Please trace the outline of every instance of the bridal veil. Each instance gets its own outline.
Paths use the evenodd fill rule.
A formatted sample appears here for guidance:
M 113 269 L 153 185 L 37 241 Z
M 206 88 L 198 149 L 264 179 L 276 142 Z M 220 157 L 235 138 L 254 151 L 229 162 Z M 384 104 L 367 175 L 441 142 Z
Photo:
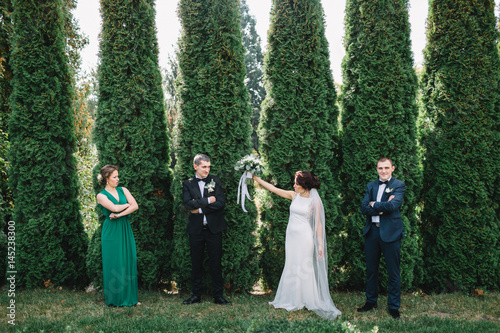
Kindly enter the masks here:
M 310 193 L 312 209 L 311 214 L 310 221 L 313 232 L 314 244 L 313 262 L 314 276 L 315 276 L 318 295 L 317 309 L 310 309 L 322 317 L 328 319 L 336 319 L 341 313 L 335 306 L 330 295 L 328 279 L 328 271 L 327 246 L 325 228 L 325 217 L 324 208 L 320 197 L 316 189 L 311 189 Z M 323 250 L 323 256 L 319 259 L 321 247 Z

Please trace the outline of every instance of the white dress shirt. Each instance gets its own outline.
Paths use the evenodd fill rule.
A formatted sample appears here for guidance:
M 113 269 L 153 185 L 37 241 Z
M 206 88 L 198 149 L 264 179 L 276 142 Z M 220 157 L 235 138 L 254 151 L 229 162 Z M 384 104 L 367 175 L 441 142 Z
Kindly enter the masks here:
M 198 184 L 200 191 L 202 199 L 204 196 L 204 192 L 205 182 L 203 181 L 198 181 Z M 206 216 L 205 214 L 203 217 L 203 225 L 207 225 L 207 221 Z M 203 209 L 199 208 L 199 213 L 202 214 L 203 214 L 202 210 Z M 210 204 L 210 197 L 208 197 L 207 200 L 208 200 L 208 204 Z M 195 178 L 200 179 L 198 176 L 195 176 Z
M 383 195 L 384 191 L 386 188 L 386 184 L 380 184 L 378 189 L 376 202 L 380 202 Z M 378 215 L 374 216 L 372 216 L 372 223 L 380 223 L 380 216 Z M 392 177 L 391 178 L 386 181 L 389 182 Z M 379 180 L 381 181 L 380 178 Z

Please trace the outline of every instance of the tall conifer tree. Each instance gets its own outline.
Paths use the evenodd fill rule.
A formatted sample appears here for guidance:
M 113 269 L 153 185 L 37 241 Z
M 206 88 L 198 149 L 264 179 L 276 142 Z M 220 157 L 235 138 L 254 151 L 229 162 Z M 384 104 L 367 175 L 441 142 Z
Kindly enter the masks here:
M 416 124 L 418 112 L 416 102 L 417 79 L 413 66 L 408 15 L 408 0 L 348 0 L 346 6 L 345 33 L 345 43 L 346 55 L 343 61 L 342 114 L 343 138 L 342 151 L 343 155 L 342 174 L 344 210 L 347 235 L 344 245 L 346 270 L 351 274 L 346 283 L 347 287 L 365 288 L 365 257 L 363 248 L 364 240 L 362 233 L 366 218 L 360 211 L 360 205 L 365 193 L 367 183 L 377 177 L 376 164 L 379 157 L 384 156 L 392 158 L 396 169 L 393 175 L 407 185 L 401 213 L 405 232 L 401 252 L 401 281 L 403 289 L 409 289 L 417 280 L 421 266 L 421 255 L 418 249 L 418 239 L 419 235 L 415 210 L 420 190 L 421 174 L 418 157 Z M 380 280 L 383 286 L 387 284 L 386 269 L 381 268 L 380 273 L 385 275 Z
M 243 38 L 243 44 L 246 50 L 245 59 L 245 65 L 247 74 L 245 80 L 247 89 L 250 95 L 250 101 L 252 109 L 252 113 L 251 122 L 253 130 L 252 131 L 252 144 L 254 149 L 258 151 L 258 139 L 257 130 L 260 118 L 261 104 L 264 99 L 266 94 L 263 82 L 263 56 L 261 48 L 261 39 L 256 30 L 256 20 L 254 16 L 250 14 L 249 8 L 245 0 L 241 0 L 240 6 L 241 18 L 241 26 Z
M 430 0 L 428 23 L 422 92 L 425 111 L 423 142 L 425 148 L 423 197 L 425 206 L 422 215 L 424 240 L 423 244 L 426 273 L 426 287 L 444 290 L 468 289 L 477 287 L 500 288 L 499 243 L 499 181 L 500 173 L 499 98 L 498 89 L 500 65 L 497 42 L 498 36 L 493 0 L 462 0 L 452 1 Z
M 8 186 L 7 167 L 8 163 L 7 156 L 7 152 L 9 143 L 8 138 L 8 117 L 11 112 L 9 100 L 12 89 L 11 85 L 12 71 L 9 64 L 10 54 L 10 44 L 9 39 L 12 32 L 11 15 L 12 9 L 11 0 L 0 0 L 0 4 L 1 10 L 0 15 L 0 255 L 4 259 L 0 259 L 0 280 L 4 278 L 6 270 L 7 248 L 6 236 L 4 233 L 4 227 L 6 222 L 11 219 L 12 207 L 12 194 Z
M 19 275 L 18 286 L 40 287 L 44 281 L 49 280 L 56 285 L 85 286 L 88 281 L 85 266 L 85 256 L 88 240 L 83 228 L 77 197 L 78 182 L 73 154 L 75 147 L 72 107 L 73 89 L 69 60 L 65 53 L 66 45 L 64 2 L 59 0 L 41 2 L 16 1 L 13 10 L 13 31 L 11 49 L 11 63 L 13 73 L 11 102 L 12 112 L 9 118 L 10 147 L 9 158 L 11 163 L 9 180 L 15 202 L 14 217 L 17 227 L 17 270 L 24 273 Z
M 13 27 L 11 18 L 12 12 L 12 0 L 0 0 L 0 101 L 0 196 L 6 201 L 0 205 L 0 210 L 3 209 L 5 218 L 11 218 L 13 205 L 11 192 L 8 187 L 7 183 L 7 152 L 9 143 L 8 136 L 8 117 L 11 113 L 10 98 L 12 91 L 12 79 L 13 75 L 10 63 L 10 55 L 11 51 L 10 42 Z M 66 52 L 69 58 L 70 67 L 73 71 L 69 74 L 75 76 L 80 63 L 79 51 L 85 46 L 86 40 L 80 33 L 78 25 L 72 16 L 71 11 L 76 5 L 76 0 L 63 0 L 64 30 L 66 37 Z
M 12 194 L 8 187 L 7 167 L 8 163 L 7 158 L 7 152 L 9 143 L 8 138 L 8 118 L 11 112 L 10 101 L 10 97 L 12 90 L 12 70 L 10 64 L 10 37 L 12 34 L 12 20 L 11 22 L 12 7 L 11 0 L 0 0 L 0 5 L 1 9 L 0 14 L 0 209 L 3 213 L 3 218 L 10 218 L 12 207 Z
M 323 9 L 319 0 L 298 0 L 293 2 L 280 0 L 274 0 L 271 12 L 271 24 L 268 36 L 268 50 L 266 54 L 264 71 L 267 96 L 264 101 L 259 128 L 261 153 L 269 172 L 268 179 L 278 187 L 284 189 L 292 189 L 295 171 L 308 169 L 317 175 L 322 184 L 319 192 L 325 208 L 329 266 L 331 287 L 339 282 L 340 276 L 337 270 L 341 253 L 339 236 L 340 230 L 340 203 L 338 193 L 338 170 L 337 157 L 334 153 L 338 139 L 336 93 L 330 68 L 328 45 L 325 37 Z M 265 285 L 274 289 L 278 284 L 285 261 L 285 234 L 289 216 L 290 201 L 266 192 L 262 204 L 260 238 L 263 249 L 261 264 Z
M 172 237 L 170 185 L 171 181 L 165 113 L 161 74 L 158 64 L 158 46 L 156 37 L 154 0 L 101 0 L 102 26 L 100 48 L 100 65 L 98 71 L 98 104 L 94 132 L 99 162 L 94 171 L 95 176 L 103 165 L 113 164 L 119 167 L 120 184 L 130 190 L 139 205 L 139 210 L 131 215 L 130 219 L 137 247 L 137 255 L 139 286 L 143 288 L 152 288 L 159 285 L 161 281 L 170 281 L 170 259 L 171 255 L 170 242 Z M 92 277 L 100 284 L 102 280 L 102 269 L 100 237 L 102 226 L 94 234 L 87 261 L 91 267 Z M 103 188 L 95 181 L 95 192 L 100 192 Z
M 220 177 L 225 187 L 224 195 L 226 200 L 225 217 L 228 227 L 223 236 L 223 274 L 226 284 L 234 290 L 250 290 L 258 277 L 258 265 L 255 246 L 256 208 L 252 203 L 247 201 L 246 206 L 248 213 L 243 212 L 241 206 L 237 204 L 237 188 L 241 174 L 236 173 L 234 169 L 235 163 L 251 151 L 250 137 L 251 131 L 250 119 L 251 113 L 248 95 L 244 82 L 245 78 L 244 55 L 240 25 L 239 0 L 181 0 L 178 8 L 183 30 L 179 48 L 179 106 L 176 128 L 176 163 L 172 191 L 175 197 L 176 217 L 175 227 L 174 268 L 178 274 L 176 281 L 182 286 L 189 286 L 191 266 L 188 237 L 186 233 L 187 214 L 182 205 L 182 181 L 194 176 L 193 157 L 198 153 L 206 153 L 211 159 L 211 173 Z

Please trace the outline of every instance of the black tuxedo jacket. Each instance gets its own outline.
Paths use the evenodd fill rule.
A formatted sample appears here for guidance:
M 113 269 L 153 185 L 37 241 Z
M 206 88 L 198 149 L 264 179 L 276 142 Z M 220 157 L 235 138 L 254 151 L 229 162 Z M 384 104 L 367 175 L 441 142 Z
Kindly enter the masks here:
M 224 197 L 222 184 L 221 180 L 217 177 L 209 174 L 206 179 L 203 197 L 201 195 L 197 179 L 194 177 L 183 182 L 183 204 L 189 215 L 187 229 L 187 234 L 199 234 L 202 232 L 203 224 L 203 216 L 206 216 L 208 227 L 211 233 L 215 234 L 227 229 L 227 226 L 224 217 L 225 198 Z M 213 191 L 209 192 L 206 185 L 210 183 L 213 179 L 215 183 L 215 187 Z M 215 196 L 216 200 L 214 203 L 208 204 L 208 196 Z M 189 211 L 201 208 L 203 214 L 193 214 Z
M 393 242 L 404 237 L 403 225 L 400 213 L 400 209 L 403 201 L 405 190 L 405 184 L 402 182 L 392 177 L 387 185 L 380 202 L 377 202 L 377 195 L 379 187 L 378 179 L 367 184 L 366 192 L 361 204 L 361 211 L 363 215 L 366 215 L 366 224 L 363 233 L 363 237 L 367 234 L 371 227 L 372 220 L 372 216 L 380 216 L 380 237 L 385 242 Z M 396 196 L 391 201 L 387 201 L 391 195 Z M 373 201 L 375 202 L 372 208 L 369 203 Z

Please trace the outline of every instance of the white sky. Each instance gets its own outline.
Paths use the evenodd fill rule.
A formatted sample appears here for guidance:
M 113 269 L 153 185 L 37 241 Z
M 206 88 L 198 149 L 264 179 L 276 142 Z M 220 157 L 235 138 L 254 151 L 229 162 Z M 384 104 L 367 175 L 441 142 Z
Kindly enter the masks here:
M 344 15 L 346 0 L 322 0 L 326 18 L 326 37 L 329 43 L 331 66 L 335 82 L 341 82 L 341 63 L 345 53 L 342 39 L 344 35 Z M 98 37 L 100 31 L 101 21 L 99 10 L 99 0 L 79 0 L 74 15 L 78 21 L 81 29 L 88 37 L 90 43 L 82 52 L 82 69 L 86 71 L 97 67 Z M 157 34 L 160 50 L 160 64 L 162 68 L 167 66 L 167 55 L 173 53 L 174 46 L 177 42 L 180 32 L 180 24 L 176 11 L 179 0 L 156 0 L 156 16 Z M 412 47 L 416 66 L 422 66 L 423 56 L 422 52 L 425 46 L 426 38 L 425 31 L 428 8 L 428 0 L 410 0 L 410 16 Z M 250 13 L 256 17 L 257 27 L 257 33 L 261 36 L 264 52 L 267 42 L 267 32 L 269 25 L 269 14 L 272 0 L 246 0 Z M 497 8 L 500 0 L 495 0 Z

